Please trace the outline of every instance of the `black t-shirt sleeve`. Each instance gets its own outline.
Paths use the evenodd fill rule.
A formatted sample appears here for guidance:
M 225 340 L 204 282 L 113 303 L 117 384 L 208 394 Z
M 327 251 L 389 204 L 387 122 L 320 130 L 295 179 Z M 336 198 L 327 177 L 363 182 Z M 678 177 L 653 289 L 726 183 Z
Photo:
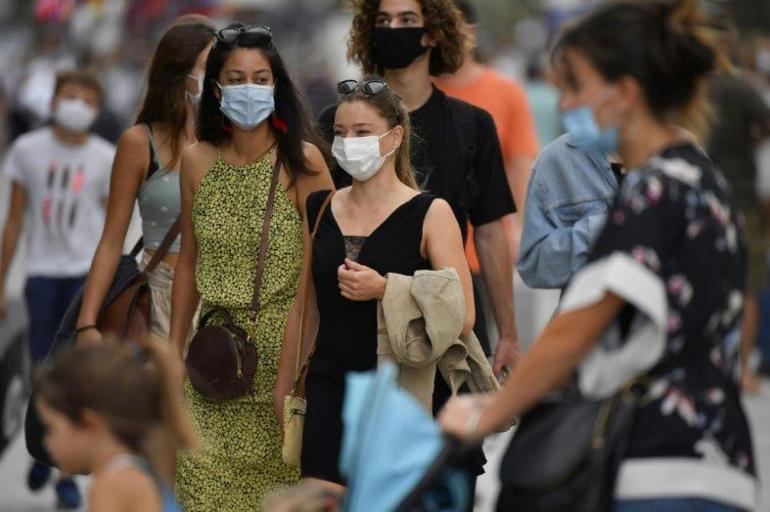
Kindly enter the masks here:
M 484 110 L 478 108 L 474 108 L 476 119 L 476 150 L 474 165 L 479 194 L 469 212 L 470 221 L 475 226 L 483 225 L 501 218 L 516 211 L 516 207 L 507 178 L 506 174 L 499 140 L 493 120 L 490 114 Z
M 320 114 L 318 120 L 318 129 L 322 137 L 327 141 L 330 146 L 333 142 L 334 136 L 334 121 L 336 113 L 337 105 L 333 104 L 325 108 Z M 332 159 L 330 170 L 336 189 L 339 189 L 350 185 L 353 179 Z

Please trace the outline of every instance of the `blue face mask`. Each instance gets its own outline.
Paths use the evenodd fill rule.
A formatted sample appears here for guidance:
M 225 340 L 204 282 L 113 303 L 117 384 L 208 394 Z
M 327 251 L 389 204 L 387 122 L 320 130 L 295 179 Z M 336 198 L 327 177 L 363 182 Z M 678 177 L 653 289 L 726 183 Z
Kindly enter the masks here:
M 253 130 L 275 111 L 274 92 L 273 86 L 267 86 L 252 84 L 243 84 L 222 86 L 218 84 L 222 92 L 222 97 L 220 103 L 220 109 L 227 118 L 235 125 L 245 130 Z
M 578 148 L 584 151 L 593 151 L 604 154 L 617 152 L 619 144 L 619 127 L 615 126 L 602 130 L 597 123 L 593 110 L 587 106 L 582 106 L 567 111 L 562 114 L 562 124 L 568 133 L 571 140 Z

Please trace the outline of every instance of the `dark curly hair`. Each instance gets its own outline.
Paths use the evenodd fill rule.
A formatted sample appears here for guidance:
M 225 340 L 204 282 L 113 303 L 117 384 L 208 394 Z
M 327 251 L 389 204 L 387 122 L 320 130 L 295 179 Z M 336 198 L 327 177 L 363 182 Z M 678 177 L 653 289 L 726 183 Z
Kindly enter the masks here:
M 269 123 L 277 143 L 277 152 L 293 184 L 298 174 L 318 174 L 309 165 L 304 155 L 303 142 L 307 141 L 319 145 L 319 139 L 312 128 L 308 109 L 300 91 L 292 79 L 284 62 L 271 38 L 258 35 L 243 34 L 230 45 L 218 39 L 208 55 L 204 81 L 198 115 L 197 134 L 199 140 L 208 142 L 215 146 L 221 146 L 230 136 L 226 127 L 231 125 L 220 109 L 220 103 L 214 93 L 217 78 L 231 52 L 236 48 L 248 48 L 260 51 L 270 65 L 274 80 L 275 116 L 286 124 L 286 130 L 277 128 L 275 123 Z M 237 22 L 228 27 L 241 28 L 247 26 Z
M 459 69 L 465 56 L 473 49 L 473 42 L 464 29 L 464 18 L 462 12 L 458 9 L 453 0 L 417 0 L 421 6 L 427 34 L 437 43 L 430 55 L 429 74 L 435 76 L 447 73 L 453 73 Z M 360 66 L 364 74 L 383 74 L 383 69 L 376 63 L 374 47 L 374 29 L 381 0 L 349 0 L 348 9 L 353 13 L 354 17 L 348 39 L 348 58 Z

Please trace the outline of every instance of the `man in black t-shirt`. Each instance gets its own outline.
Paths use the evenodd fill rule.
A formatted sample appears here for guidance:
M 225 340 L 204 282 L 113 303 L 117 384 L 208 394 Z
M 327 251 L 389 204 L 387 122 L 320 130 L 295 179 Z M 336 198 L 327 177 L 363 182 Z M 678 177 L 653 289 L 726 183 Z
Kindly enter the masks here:
M 498 138 L 492 118 L 486 111 L 449 97 L 433 86 L 431 77 L 458 70 L 471 42 L 463 29 L 463 16 L 451 0 L 357 0 L 351 2 L 354 18 L 349 38 L 348 57 L 360 66 L 364 74 L 379 74 L 401 98 L 410 115 L 413 134 L 412 162 L 419 187 L 445 199 L 452 207 L 465 239 L 467 220 L 473 224 L 476 247 L 483 277 L 488 289 L 499 334 L 495 355 L 494 367 L 497 373 L 514 363 L 519 348 L 513 310 L 512 262 L 502 218 L 516 211 L 506 176 Z M 333 140 L 335 107 L 330 107 L 322 113 L 319 120 L 320 128 L 329 141 Z M 351 178 L 337 167 L 331 171 L 337 187 L 348 186 Z M 477 333 L 483 332 L 482 309 L 476 293 Z

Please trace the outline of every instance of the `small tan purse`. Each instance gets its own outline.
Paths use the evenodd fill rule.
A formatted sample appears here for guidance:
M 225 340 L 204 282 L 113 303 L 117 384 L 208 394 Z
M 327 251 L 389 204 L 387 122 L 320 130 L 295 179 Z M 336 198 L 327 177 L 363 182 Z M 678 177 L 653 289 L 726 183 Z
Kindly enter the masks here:
M 300 329 L 297 345 L 297 354 L 295 368 L 295 380 L 289 393 L 284 398 L 284 432 L 282 450 L 282 460 L 288 465 L 299 467 L 301 456 L 305 413 L 307 405 L 305 391 L 305 383 L 310 360 L 315 350 L 315 340 L 307 357 L 301 366 L 302 344 L 305 331 L 305 310 L 307 305 L 310 285 L 312 254 L 312 245 L 319 227 L 320 221 L 334 194 L 333 190 L 325 199 L 318 213 L 311 236 L 311 256 L 309 260 L 305 278 L 304 296 L 301 308 Z

